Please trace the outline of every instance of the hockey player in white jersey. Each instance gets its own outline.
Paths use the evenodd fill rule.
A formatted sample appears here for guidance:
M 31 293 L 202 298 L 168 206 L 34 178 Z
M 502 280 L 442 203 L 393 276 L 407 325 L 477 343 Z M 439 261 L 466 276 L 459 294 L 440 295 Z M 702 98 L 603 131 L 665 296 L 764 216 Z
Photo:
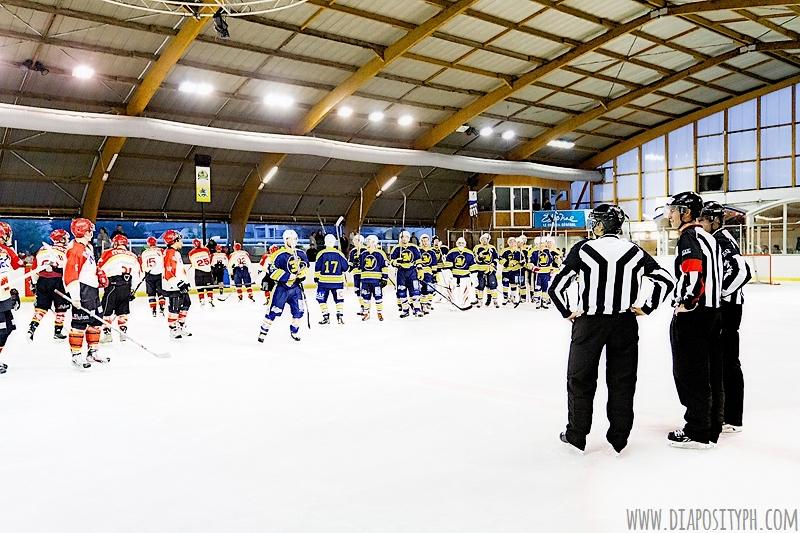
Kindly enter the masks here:
M 137 256 L 128 249 L 129 241 L 124 235 L 118 234 L 111 239 L 113 247 L 104 252 L 98 264 L 98 268 L 104 273 L 108 280 L 108 285 L 105 289 L 101 303 L 104 321 L 109 324 L 113 323 L 115 316 L 120 333 L 120 341 L 126 341 L 127 322 L 130 312 L 130 302 L 135 296 L 132 288 L 142 276 Z M 108 343 L 112 342 L 111 328 L 107 325 L 103 325 L 100 343 Z
M 50 237 L 53 246 L 42 246 L 35 256 L 32 266 L 33 273 L 31 281 L 36 297 L 34 314 L 28 328 L 28 340 L 33 341 L 35 333 L 41 321 L 52 307 L 55 313 L 55 323 L 53 339 L 58 340 L 64 340 L 68 338 L 63 333 L 63 326 L 66 312 L 70 306 L 70 301 L 56 293 L 56 290 L 65 293 L 65 288 L 63 284 L 63 269 L 66 262 L 66 249 L 69 242 L 69 233 L 61 228 L 51 231 Z M 44 269 L 36 273 L 42 265 Z
M 241 243 L 234 243 L 234 250 L 230 255 L 228 263 L 230 276 L 232 281 L 232 284 L 236 286 L 236 290 L 239 301 L 243 301 L 243 292 L 242 287 L 246 287 L 248 297 L 251 301 L 255 302 L 253 294 L 250 268 L 252 263 L 248 252 L 242 248 Z
M 164 250 L 158 247 L 156 238 L 151 236 L 147 240 L 147 246 L 142 252 L 140 256 L 140 265 L 145 277 L 145 286 L 150 308 L 153 317 L 157 316 L 157 303 L 162 317 L 165 313 L 165 309 L 166 301 L 162 289 L 162 278 L 164 270 Z

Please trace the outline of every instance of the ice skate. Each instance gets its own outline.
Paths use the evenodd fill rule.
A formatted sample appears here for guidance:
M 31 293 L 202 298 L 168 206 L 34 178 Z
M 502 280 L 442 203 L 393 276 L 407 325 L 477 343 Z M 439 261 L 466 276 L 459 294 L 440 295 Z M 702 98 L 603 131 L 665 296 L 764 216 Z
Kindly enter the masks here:
M 299 335 L 299 331 L 298 333 L 290 332 L 290 335 L 292 339 L 299 342 L 301 339 Z
M 35 331 L 36 331 L 38 325 L 34 322 L 32 322 L 29 327 L 27 334 L 28 341 L 31 342 L 34 340 Z
M 342 315 L 337 315 L 337 323 L 341 325 L 344 325 L 344 321 Z
M 214 297 L 210 298 L 208 304 L 209 302 L 210 307 L 215 307 L 214 301 L 213 298 Z
M 723 424 L 721 432 L 730 434 L 731 433 L 741 433 L 743 429 L 741 425 L 735 425 L 729 424 L 725 423 L 727 424 Z
M 107 344 L 112 342 L 113 340 L 110 330 L 103 330 L 102 335 L 101 333 L 100 343 L 103 344 Z
M 98 363 L 106 363 L 110 362 L 110 358 L 99 354 L 97 348 L 91 348 L 87 350 L 86 360 L 91 363 L 93 362 Z
M 124 342 L 127 341 L 127 337 L 126 333 L 127 331 L 127 327 L 125 326 L 120 326 L 120 330 L 119 337 L 120 342 Z
M 57 341 L 64 340 L 68 338 L 69 337 L 63 334 L 63 329 L 60 327 L 56 327 L 54 330 L 53 339 Z
M 561 432 L 559 436 L 560 441 L 573 453 L 580 455 L 584 455 L 584 450 L 578 447 L 572 443 L 568 441 L 567 437 L 565 432 Z
M 330 324 L 330 318 L 328 314 L 323 315 L 322 321 L 321 319 L 317 324 L 324 325 Z
M 405 318 L 409 316 L 409 310 L 405 309 L 407 310 L 402 310 L 400 315 L 398 316 L 401 318 Z
M 176 327 L 177 328 L 171 328 L 170 331 L 170 338 L 173 339 L 180 339 L 182 338 L 182 334 L 180 329 Z
M 153 317 L 157 317 L 157 309 L 153 308 L 152 311 L 152 315 Z M 162 313 L 163 315 L 163 310 Z
M 676 448 L 693 449 L 710 449 L 714 446 L 710 443 L 704 443 L 696 441 L 688 437 L 682 430 L 678 429 L 669 433 L 667 437 L 669 441 L 669 445 Z
M 0 363 L 0 374 L 3 374 L 7 372 L 7 365 L 3 363 Z
M 181 324 L 178 328 L 180 331 L 182 336 L 185 337 L 189 337 L 193 336 L 192 334 L 187 328 L 185 324 Z
M 91 368 L 91 363 L 86 359 L 82 353 L 72 354 L 72 363 L 75 368 L 79 370 L 85 370 Z
M 378 320 L 382 322 L 384 319 L 382 313 L 378 312 L 377 314 Z
M 362 322 L 370 319 L 370 313 L 368 312 L 366 312 L 361 315 L 362 319 Z
M 261 331 L 258 336 L 257 341 L 260 343 L 264 343 L 264 341 L 266 337 L 266 333 L 262 331 Z
M 417 317 L 423 317 L 424 315 L 423 310 L 418 308 L 414 310 L 414 316 Z

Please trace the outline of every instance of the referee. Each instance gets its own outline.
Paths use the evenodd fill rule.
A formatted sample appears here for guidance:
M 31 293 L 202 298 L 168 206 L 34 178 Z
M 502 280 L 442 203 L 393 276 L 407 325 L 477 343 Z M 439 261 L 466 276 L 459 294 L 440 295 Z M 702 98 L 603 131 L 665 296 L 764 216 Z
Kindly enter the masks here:
M 581 241 L 571 248 L 563 263 L 562 270 L 556 275 L 548 292 L 557 310 L 567 319 L 573 322 L 567 372 L 568 422 L 566 431 L 560 434 L 561 442 L 583 451 L 591 428 L 593 401 L 597 385 L 598 368 L 602 350 L 606 348 L 606 379 L 608 391 L 607 412 L 610 424 L 606 437 L 617 454 L 625 448 L 633 423 L 633 402 L 637 377 L 638 355 L 638 325 L 635 316 L 649 314 L 669 295 L 674 285 L 670 274 L 639 246 L 619 236 L 625 219 L 625 213 L 616 205 L 600 204 L 590 214 L 591 229 L 595 238 Z M 643 277 L 652 282 L 652 290 L 643 290 Z M 578 294 L 572 306 L 567 291 Z M 578 279 L 577 291 L 569 291 L 571 284 Z
M 715 346 L 719 341 L 719 311 L 722 292 L 722 262 L 721 251 L 715 238 L 704 230 L 698 222 L 704 205 L 701 197 L 693 192 L 684 192 L 673 195 L 667 203 L 665 213 L 673 230 L 679 231 L 676 254 L 675 274 L 678 279 L 675 292 L 675 312 L 669 329 L 673 360 L 673 374 L 680 402 L 685 408 L 685 424 L 683 428 L 670 432 L 667 437 L 671 446 L 679 448 L 706 449 L 713 447 L 722 429 L 723 417 L 722 365 L 721 354 Z

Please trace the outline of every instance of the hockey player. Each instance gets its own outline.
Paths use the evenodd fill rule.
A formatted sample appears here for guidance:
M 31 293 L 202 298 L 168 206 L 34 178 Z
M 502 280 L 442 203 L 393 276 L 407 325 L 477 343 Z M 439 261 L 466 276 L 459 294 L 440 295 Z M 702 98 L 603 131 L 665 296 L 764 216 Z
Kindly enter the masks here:
M 437 263 L 436 267 L 435 278 L 438 284 L 443 287 L 449 287 L 450 281 L 450 273 L 445 264 L 445 258 L 449 252 L 449 248 L 442 244 L 438 236 L 434 236 L 432 239 L 432 244 L 436 254 Z
M 507 247 L 500 256 L 500 263 L 503 267 L 502 278 L 503 295 L 504 300 L 502 305 L 506 305 L 510 302 L 514 303 L 515 308 L 521 302 L 518 290 L 520 283 L 520 278 L 525 262 L 525 258 L 524 253 L 519 250 L 516 238 L 510 236 L 507 240 L 508 249 Z
M 13 249 L 9 246 L 12 241 L 12 233 L 10 225 L 4 222 L 0 222 L 0 355 L 1 355 L 8 338 L 15 328 L 12 310 L 18 310 L 20 306 L 20 299 L 18 291 L 10 285 L 9 276 L 13 271 L 22 267 L 22 262 Z M 8 367 L 0 361 L 0 374 L 6 373 Z
M 112 323 L 116 314 L 117 326 L 121 332 L 120 341 L 124 342 L 126 339 L 127 323 L 130 312 L 130 302 L 134 296 L 132 288 L 141 276 L 138 259 L 136 255 L 128 249 L 129 243 L 127 237 L 121 234 L 117 234 L 112 239 L 112 247 L 103 253 L 98 263 L 98 269 L 103 272 L 108 280 L 108 285 L 105 289 L 101 303 L 105 324 L 102 331 L 101 343 L 112 343 L 111 328 L 107 325 Z
M 65 294 L 65 288 L 63 282 L 63 270 L 66 260 L 66 249 L 69 242 L 69 233 L 62 229 L 57 229 L 49 233 L 53 246 L 43 246 L 34 257 L 32 268 L 34 272 L 38 270 L 40 266 L 45 266 L 44 270 L 32 275 L 31 282 L 34 288 L 36 297 L 34 314 L 30 323 L 28 331 L 28 340 L 33 341 L 36 330 L 45 314 L 53 307 L 55 311 L 55 323 L 53 339 L 58 340 L 64 340 L 68 338 L 63 333 L 63 326 L 66 312 L 70 306 L 69 301 L 54 292 L 57 290 Z
M 420 304 L 420 284 L 417 272 L 417 264 L 420 258 L 419 248 L 415 245 L 410 243 L 410 233 L 404 229 L 400 235 L 399 243 L 392 251 L 390 256 L 392 264 L 397 268 L 396 281 L 396 292 L 401 311 L 400 318 L 408 317 L 410 308 L 412 308 L 415 316 L 423 316 Z
M 523 232 L 516 240 L 518 249 L 524 257 L 524 261 L 519 272 L 519 284 L 520 298 L 522 302 L 527 302 L 529 299 L 529 288 L 531 285 L 529 279 L 532 273 L 528 267 L 530 255 L 533 249 L 527 245 L 528 238 Z
M 548 292 L 551 276 L 557 271 L 560 260 L 560 254 L 555 248 L 555 243 L 551 237 L 537 237 L 529 258 L 528 267 L 533 274 L 532 283 L 534 289 L 533 300 L 537 309 L 545 308 L 549 308 L 550 302 Z
M 283 234 L 284 246 L 275 253 L 271 259 L 270 275 L 276 284 L 272 297 L 271 306 L 262 323 L 257 341 L 263 343 L 274 320 L 282 314 L 285 305 L 289 304 L 293 320 L 290 325 L 290 336 L 296 341 L 300 341 L 299 331 L 300 323 L 305 311 L 305 297 L 303 291 L 303 283 L 306 277 L 309 261 L 304 251 L 297 249 L 298 236 L 294 230 L 286 230 Z
M 495 308 L 499 307 L 499 300 L 497 290 L 498 285 L 497 280 L 497 264 L 499 256 L 495 247 L 490 244 L 491 238 L 490 233 L 483 233 L 480 238 L 480 243 L 476 245 L 473 251 L 475 258 L 475 265 L 474 270 L 476 271 L 478 280 L 477 287 L 477 304 L 479 308 L 483 303 L 484 294 L 486 294 L 485 305 L 488 307 L 494 298 Z
M 363 244 L 363 235 L 357 234 L 352 237 L 352 245 L 348 255 L 349 269 L 353 276 L 354 289 L 360 305 L 359 317 L 363 315 L 365 307 L 365 302 L 361 295 L 360 286 L 361 288 L 361 273 L 359 267 L 359 259 L 361 254 L 364 249 Z
M 366 238 L 366 248 L 362 251 L 359 261 L 359 268 L 361 272 L 361 293 L 366 305 L 365 311 L 362 316 L 362 321 L 367 321 L 370 317 L 371 301 L 374 297 L 378 320 L 383 322 L 383 290 L 388 282 L 388 270 L 389 260 L 379 245 L 377 236 L 371 235 Z
M 724 399 L 723 420 L 722 433 L 739 433 L 742 429 L 744 384 L 739 355 L 739 328 L 741 323 L 743 300 L 743 286 L 751 279 L 751 271 L 741 254 L 737 241 L 724 226 L 724 207 L 716 202 L 707 200 L 704 204 L 699 221 L 705 231 L 712 234 L 721 248 L 723 266 L 722 289 L 722 296 L 720 312 L 719 340 L 712 345 L 721 353 Z
M 314 278 L 317 284 L 316 298 L 320 306 L 323 317 L 319 324 L 330 324 L 330 315 L 327 302 L 332 295 L 336 308 L 336 315 L 338 324 L 344 324 L 343 317 L 343 298 L 345 278 L 349 263 L 347 257 L 336 247 L 339 243 L 337 237 L 328 233 L 324 238 L 325 248 L 319 252 L 316 258 Z
M 169 302 L 168 315 L 168 323 L 171 339 L 179 339 L 193 335 L 186 328 L 186 320 L 191 303 L 189 292 L 190 285 L 187 273 L 181 256 L 182 242 L 181 234 L 175 230 L 167 230 L 162 236 L 162 240 L 166 246 L 164 257 L 164 272 L 162 282 L 162 290 Z
M 149 304 L 153 317 L 157 316 L 157 303 L 162 317 L 165 313 L 165 298 L 162 292 L 162 279 L 164 263 L 164 251 L 158 247 L 156 238 L 151 236 L 147 238 L 147 246 L 142 252 L 140 256 L 140 262 L 141 268 L 144 273 L 146 293 L 147 293 Z
M 253 294 L 250 270 L 251 262 L 249 253 L 243 249 L 241 243 L 233 243 L 234 250 L 230 255 L 228 263 L 230 276 L 236 288 L 237 295 L 239 301 L 243 301 L 243 294 L 242 285 L 246 288 L 248 297 L 251 301 L 255 302 Z
M 213 283 L 218 286 L 220 295 L 223 295 L 224 281 L 224 273 L 227 268 L 228 262 L 228 258 L 225 246 L 217 246 L 212 255 L 212 262 L 211 271 L 213 278 Z
M 472 308 L 473 302 L 473 287 L 471 275 L 475 265 L 475 260 L 473 252 L 466 247 L 466 241 L 464 237 L 459 237 L 456 242 L 456 247 L 449 252 L 446 256 L 445 263 L 451 270 L 454 281 L 451 287 L 451 292 L 454 302 L 460 307 Z
M 437 252 L 431 245 L 431 239 L 429 235 L 423 234 L 420 238 L 420 257 L 418 270 L 418 274 L 421 284 L 421 304 L 424 315 L 432 312 L 433 296 L 435 292 L 435 280 L 434 273 L 438 266 Z
M 270 306 L 271 293 L 275 285 L 275 281 L 270 276 L 269 272 L 271 261 L 270 259 L 276 251 L 280 249 L 280 247 L 276 245 L 272 245 L 266 253 L 262 257 L 260 261 L 260 273 L 263 275 L 261 283 L 262 290 L 264 291 L 265 301 L 265 305 Z
M 77 218 L 71 221 L 70 229 L 74 239 L 67 249 L 63 280 L 72 304 L 72 316 L 69 340 L 73 366 L 80 369 L 89 369 L 92 363 L 108 363 L 110 359 L 99 354 L 98 349 L 101 321 L 96 318 L 102 314 L 99 290 L 108 286 L 108 280 L 103 272 L 97 268 L 91 242 L 95 228 L 94 224 L 86 218 Z M 85 338 L 87 348 L 86 354 L 81 353 Z
M 188 254 L 190 264 L 194 270 L 194 280 L 201 307 L 205 304 L 205 297 L 208 297 L 209 303 L 213 308 L 214 304 L 214 297 L 213 290 L 214 278 L 211 272 L 212 263 L 212 256 L 210 250 L 202 245 L 202 242 L 198 239 L 192 240 L 193 248 Z
M 675 292 L 675 312 L 670 328 L 670 335 L 673 357 L 673 374 L 679 398 L 685 409 L 685 426 L 668 434 L 669 445 L 684 448 L 707 449 L 715 444 L 722 429 L 723 403 L 721 353 L 712 345 L 717 342 L 718 324 L 722 285 L 722 261 L 721 252 L 715 238 L 703 230 L 696 220 L 700 216 L 703 205 L 701 197 L 693 192 L 684 192 L 672 196 L 666 206 L 665 214 L 673 230 L 678 230 L 675 270 L 677 281 Z

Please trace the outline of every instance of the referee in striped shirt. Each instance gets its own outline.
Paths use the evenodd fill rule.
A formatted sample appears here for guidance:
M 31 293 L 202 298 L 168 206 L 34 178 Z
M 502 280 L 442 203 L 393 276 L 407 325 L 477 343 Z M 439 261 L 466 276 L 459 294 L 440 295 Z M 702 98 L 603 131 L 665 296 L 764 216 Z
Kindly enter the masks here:
M 722 429 L 723 417 L 722 365 L 721 354 L 715 347 L 719 340 L 719 311 L 722 293 L 722 264 L 721 251 L 715 238 L 704 230 L 698 222 L 703 206 L 702 198 L 694 192 L 684 192 L 673 195 L 667 203 L 665 213 L 673 230 L 677 230 L 679 234 L 676 253 L 675 272 L 677 280 L 674 303 L 675 311 L 670 327 L 670 337 L 673 360 L 673 374 L 680 402 L 685 408 L 685 426 L 669 433 L 667 437 L 671 446 L 681 448 L 706 449 L 714 446 Z
M 560 434 L 561 442 L 583 451 L 591 428 L 593 401 L 597 384 L 599 360 L 604 346 L 606 350 L 606 377 L 608 392 L 607 412 L 610 424 L 607 439 L 617 454 L 625 448 L 633 423 L 633 402 L 637 377 L 638 357 L 638 325 L 635 316 L 649 314 L 669 295 L 674 285 L 670 274 L 639 246 L 619 236 L 625 219 L 625 213 L 616 205 L 601 204 L 590 213 L 591 228 L 595 238 L 581 241 L 571 248 L 563 263 L 562 269 L 555 277 L 548 292 L 554 305 L 563 317 L 573 322 L 567 374 L 568 422 L 566 431 Z M 643 277 L 652 283 L 652 290 L 643 290 Z M 574 280 L 578 281 L 577 290 L 569 290 Z M 571 304 L 570 293 L 577 297 Z

